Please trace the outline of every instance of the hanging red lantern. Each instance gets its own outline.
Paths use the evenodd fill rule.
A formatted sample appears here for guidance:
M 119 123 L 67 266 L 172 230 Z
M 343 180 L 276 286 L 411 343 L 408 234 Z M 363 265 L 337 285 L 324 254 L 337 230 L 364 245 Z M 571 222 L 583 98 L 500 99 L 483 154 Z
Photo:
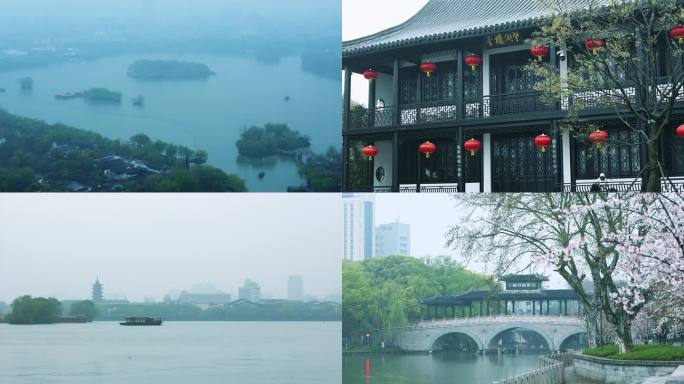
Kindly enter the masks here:
M 471 139 L 465 142 L 464 147 L 465 150 L 469 151 L 471 156 L 475 156 L 476 152 L 478 152 L 481 148 L 481 143 L 480 141 L 473 138 L 471 138 Z
M 364 156 L 368 157 L 368 160 L 371 161 L 378 155 L 379 151 L 375 146 L 369 145 L 365 147 L 364 146 L 363 151 L 362 150 Z
M 547 148 L 549 148 L 552 144 L 552 138 L 546 134 L 542 134 L 536 137 L 534 142 L 536 147 L 540 149 L 541 152 L 546 152 Z
M 682 125 L 681 125 L 677 128 L 675 134 L 676 132 L 676 137 L 680 138 L 684 138 L 684 124 Z
M 548 56 L 550 52 L 550 48 L 546 46 L 535 46 L 531 48 L 531 50 L 532 56 L 536 58 L 539 62 L 542 62 L 544 58 Z
M 437 65 L 431 62 L 426 62 L 422 64 L 421 64 L 420 68 L 422 72 L 423 72 L 428 76 L 426 77 L 431 77 L 432 73 L 436 72 L 437 68 Z
M 597 54 L 598 49 L 603 48 L 605 48 L 605 40 L 601 38 L 595 38 L 591 39 L 587 39 L 585 43 L 587 49 L 591 51 L 593 55 Z
M 430 158 L 431 155 L 435 153 L 437 149 L 436 145 L 430 142 L 431 141 L 427 141 L 420 145 L 419 149 L 421 153 L 425 154 L 425 158 Z
M 589 139 L 592 144 L 596 145 L 599 149 L 606 143 L 607 143 L 609 136 L 607 132 L 599 129 L 596 130 L 589 135 Z
M 473 72 L 477 70 L 477 69 L 482 63 L 482 58 L 477 55 L 473 54 L 469 55 L 465 58 L 465 63 L 469 66 L 470 66 Z
M 671 37 L 676 40 L 679 45 L 684 44 L 684 26 L 680 25 L 673 28 L 670 33 Z
M 373 70 L 374 69 L 369 69 L 364 72 L 364 78 L 372 82 L 378 78 L 379 77 L 379 73 L 378 72 Z

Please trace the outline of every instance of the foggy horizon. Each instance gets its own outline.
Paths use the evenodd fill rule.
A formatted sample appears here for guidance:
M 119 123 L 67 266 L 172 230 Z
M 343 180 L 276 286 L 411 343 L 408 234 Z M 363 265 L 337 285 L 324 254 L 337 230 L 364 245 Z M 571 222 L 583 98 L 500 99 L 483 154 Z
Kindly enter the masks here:
M 192 290 L 193 285 L 208 283 L 237 299 L 238 288 L 248 278 L 260 284 L 262 293 L 284 299 L 287 295 L 287 280 L 290 275 L 301 275 L 304 282 L 304 294 L 319 297 L 341 294 L 341 286 L 342 221 L 338 195 L 292 195 L 270 194 L 214 195 L 15 195 L 0 196 L 0 216 L 13 218 L 0 222 L 0 301 L 10 302 L 21 295 L 52 296 L 61 299 L 90 299 L 92 285 L 97 276 L 103 285 L 105 298 L 123 298 L 138 302 L 150 297 L 160 301 L 168 293 Z

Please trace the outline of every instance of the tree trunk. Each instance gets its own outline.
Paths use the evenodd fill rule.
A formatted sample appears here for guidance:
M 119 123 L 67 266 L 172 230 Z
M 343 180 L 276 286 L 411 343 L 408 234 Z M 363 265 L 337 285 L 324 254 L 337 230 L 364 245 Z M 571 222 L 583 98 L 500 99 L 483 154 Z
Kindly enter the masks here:
M 659 142 L 655 140 L 649 140 L 648 145 L 648 150 L 647 177 L 645 185 L 644 192 L 660 192 L 661 188 L 661 170 L 659 166 L 660 154 Z

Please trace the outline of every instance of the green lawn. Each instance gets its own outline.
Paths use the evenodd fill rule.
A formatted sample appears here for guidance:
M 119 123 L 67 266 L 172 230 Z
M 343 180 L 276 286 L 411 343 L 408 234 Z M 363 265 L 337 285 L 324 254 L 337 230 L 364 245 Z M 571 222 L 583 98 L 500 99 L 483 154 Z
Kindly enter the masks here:
M 583 351 L 584 355 L 620 360 L 639 360 L 662 361 L 684 361 L 684 347 L 677 347 L 669 345 L 635 345 L 633 351 L 625 354 L 618 354 L 619 350 L 617 345 L 611 345 L 598 348 L 591 348 Z

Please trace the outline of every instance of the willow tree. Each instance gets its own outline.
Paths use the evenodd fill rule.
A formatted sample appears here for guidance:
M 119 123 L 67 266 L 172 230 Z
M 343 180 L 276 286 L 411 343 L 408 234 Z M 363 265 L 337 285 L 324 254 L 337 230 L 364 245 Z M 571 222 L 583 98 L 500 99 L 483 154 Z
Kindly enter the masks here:
M 555 0 L 539 0 L 548 9 L 554 10 L 552 16 L 546 19 L 530 41 L 534 45 L 551 45 L 559 48 L 560 58 L 568 60 L 568 72 L 561 71 L 550 63 L 531 63 L 528 68 L 539 78 L 536 89 L 569 111 L 568 129 L 575 134 L 584 136 L 596 127 L 581 119 L 582 111 L 599 106 L 614 110 L 616 117 L 634 133 L 629 140 L 621 142 L 611 141 L 611 145 L 622 146 L 647 145 L 647 159 L 640 172 L 643 182 L 642 191 L 659 192 L 664 174 L 661 158 L 660 141 L 669 131 L 673 122 L 673 112 L 677 101 L 682 101 L 684 81 L 684 40 L 673 39 L 670 31 L 684 20 L 684 13 L 678 0 L 582 0 L 579 12 L 578 3 Z

